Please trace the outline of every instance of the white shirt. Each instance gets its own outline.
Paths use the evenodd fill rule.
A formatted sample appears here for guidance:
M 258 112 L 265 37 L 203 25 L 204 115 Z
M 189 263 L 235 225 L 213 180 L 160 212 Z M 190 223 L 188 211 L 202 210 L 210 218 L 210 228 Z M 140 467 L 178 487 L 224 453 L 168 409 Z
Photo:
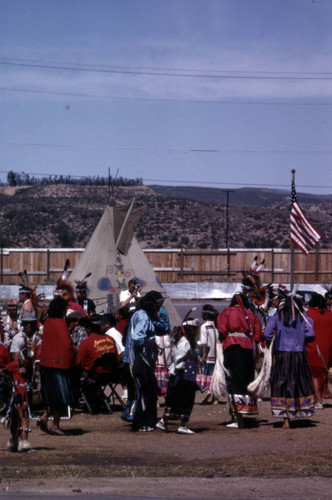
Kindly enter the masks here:
M 186 337 L 181 337 L 177 344 L 173 343 L 171 346 L 172 360 L 173 361 L 170 367 L 170 373 L 175 375 L 177 370 L 184 368 L 185 362 L 187 358 L 188 353 L 191 348 L 189 341 Z
M 7 314 L 2 321 L 4 329 L 5 336 L 4 345 L 8 348 L 10 348 L 13 337 L 22 330 L 21 322 L 19 318 L 16 319 L 18 320 L 12 320 L 9 315 L 10 314 Z
M 112 327 L 106 332 L 106 336 L 107 335 L 114 339 L 114 340 L 116 344 L 118 355 L 121 355 L 124 351 L 125 349 L 122 343 L 122 336 L 120 332 L 114 327 Z
M 141 298 L 141 295 L 139 291 L 138 290 L 136 297 L 133 297 L 130 301 L 128 305 L 129 306 L 129 310 L 132 311 L 136 309 L 136 304 L 138 299 Z M 120 298 L 119 296 L 120 305 L 121 307 L 121 303 L 127 300 L 131 295 L 131 294 L 128 289 L 120 292 Z
M 22 355 L 23 355 L 22 350 L 25 346 L 28 338 L 26 334 L 22 331 L 18 333 L 13 337 L 10 349 L 10 353 L 12 354 L 13 353 L 18 352 Z M 40 345 L 41 343 L 41 338 L 39 334 L 39 333 L 38 329 L 33 335 L 30 340 L 36 345 L 36 347 Z
M 200 330 L 200 334 L 199 339 L 197 343 L 200 346 L 207 346 L 210 348 L 207 356 L 206 363 L 216 363 L 216 348 L 217 338 L 218 338 L 216 329 L 212 320 L 208 320 L 201 325 Z

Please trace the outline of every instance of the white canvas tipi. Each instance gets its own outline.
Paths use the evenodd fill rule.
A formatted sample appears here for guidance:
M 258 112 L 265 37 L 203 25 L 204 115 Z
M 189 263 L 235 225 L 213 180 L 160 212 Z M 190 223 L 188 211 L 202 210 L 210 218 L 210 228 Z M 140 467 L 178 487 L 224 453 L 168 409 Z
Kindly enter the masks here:
M 134 227 L 141 215 L 143 209 L 133 209 L 134 199 L 127 205 L 117 206 L 111 198 L 79 261 L 71 273 L 69 280 L 74 287 L 76 281 L 82 280 L 87 274 L 91 273 L 87 283 L 89 291 L 89 296 L 96 304 L 97 312 L 114 312 L 119 306 L 118 298 L 121 291 L 127 289 L 128 280 L 135 278 L 140 284 L 143 294 L 152 290 L 158 290 L 165 298 L 164 306 L 169 314 L 171 327 L 181 325 L 181 319 L 174 306 L 168 297 L 165 290 L 158 279 L 134 236 Z

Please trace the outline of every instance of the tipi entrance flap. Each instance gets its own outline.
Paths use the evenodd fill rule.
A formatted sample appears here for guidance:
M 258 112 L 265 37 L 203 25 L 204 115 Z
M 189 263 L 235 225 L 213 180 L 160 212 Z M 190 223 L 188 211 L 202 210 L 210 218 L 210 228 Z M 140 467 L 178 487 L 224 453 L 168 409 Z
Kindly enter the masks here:
M 132 201 L 125 205 L 117 206 L 113 212 L 114 224 L 114 236 L 116 248 L 123 254 L 126 255 L 130 247 L 132 239 L 134 235 L 134 231 L 135 227 L 139 220 L 142 214 L 146 207 L 141 207 L 137 209 L 133 209 L 135 198 Z

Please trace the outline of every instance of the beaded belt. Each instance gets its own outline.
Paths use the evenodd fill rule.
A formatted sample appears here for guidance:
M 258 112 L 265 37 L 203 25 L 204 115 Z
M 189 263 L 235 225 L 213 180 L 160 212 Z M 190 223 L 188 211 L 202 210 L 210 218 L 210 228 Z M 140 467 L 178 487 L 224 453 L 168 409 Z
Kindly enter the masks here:
M 247 337 L 247 334 L 246 334 L 242 332 L 232 332 L 228 333 L 228 336 L 239 337 Z

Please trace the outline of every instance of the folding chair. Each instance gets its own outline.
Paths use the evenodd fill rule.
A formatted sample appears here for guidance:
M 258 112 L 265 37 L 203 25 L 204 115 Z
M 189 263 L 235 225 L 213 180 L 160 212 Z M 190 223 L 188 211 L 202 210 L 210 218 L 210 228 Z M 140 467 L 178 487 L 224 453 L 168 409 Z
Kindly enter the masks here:
M 111 377 L 109 382 L 108 385 L 110 392 L 108 396 L 108 399 L 111 404 L 114 405 L 116 404 L 116 401 L 118 401 L 122 408 L 125 408 L 125 404 L 123 400 L 119 394 L 116 389 L 119 384 L 120 386 L 123 381 L 123 366 L 119 365 L 121 366 L 117 366 L 114 373 Z
M 105 353 L 100 356 L 94 363 L 90 371 L 88 372 L 81 385 L 81 394 L 87 408 L 90 413 L 95 413 L 104 405 L 109 414 L 114 413 L 109 402 L 109 398 L 106 393 L 107 387 L 110 387 L 112 376 L 112 372 L 114 371 L 117 364 L 117 357 L 115 353 Z M 105 372 L 98 372 L 98 368 L 102 368 L 106 370 Z M 92 395 L 96 398 L 92 402 L 90 398 Z

